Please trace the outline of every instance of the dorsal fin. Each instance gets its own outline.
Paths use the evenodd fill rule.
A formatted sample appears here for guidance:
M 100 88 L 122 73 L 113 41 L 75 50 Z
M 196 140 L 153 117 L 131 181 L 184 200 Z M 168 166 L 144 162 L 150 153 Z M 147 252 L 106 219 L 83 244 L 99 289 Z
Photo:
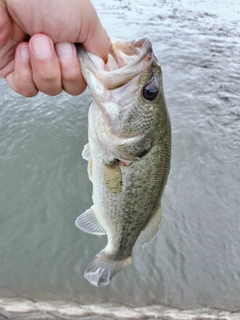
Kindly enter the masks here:
M 157 209 L 149 221 L 146 227 L 141 232 L 139 238 L 141 242 L 142 247 L 144 247 L 148 245 L 153 239 L 157 233 L 158 230 L 161 222 L 162 213 L 161 212 L 161 205 L 159 205 Z
M 75 224 L 77 227 L 87 233 L 98 235 L 105 235 L 106 233 L 105 229 L 103 227 L 98 220 L 94 211 L 94 206 L 93 206 L 87 210 L 76 219 Z

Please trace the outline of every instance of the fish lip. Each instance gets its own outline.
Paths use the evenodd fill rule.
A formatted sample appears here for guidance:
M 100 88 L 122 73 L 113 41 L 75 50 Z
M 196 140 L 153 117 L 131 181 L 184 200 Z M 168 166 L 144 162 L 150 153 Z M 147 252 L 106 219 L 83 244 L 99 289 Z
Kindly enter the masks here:
M 117 70 L 121 70 L 132 65 L 133 64 L 135 64 L 140 61 L 149 54 L 153 54 L 152 45 L 150 41 L 147 37 L 144 37 L 138 40 L 129 42 L 130 45 L 136 48 L 137 48 L 141 49 L 141 53 L 139 54 L 138 58 L 129 64 L 121 68 L 117 69 Z M 75 45 L 77 49 L 79 60 L 91 69 L 93 67 L 92 64 L 94 64 L 95 69 L 96 67 L 94 63 L 84 48 L 81 43 L 76 43 Z M 116 38 L 112 38 L 111 40 L 110 38 L 111 43 L 110 47 L 114 50 L 114 43 L 118 41 L 119 42 L 126 42 L 120 40 Z M 108 73 L 111 73 L 115 71 L 113 71 L 108 71 Z M 110 48 L 109 53 L 112 52 Z M 91 63 L 88 62 L 92 61 L 91 62 Z
M 148 38 L 144 37 L 139 40 L 130 42 L 123 41 L 118 39 L 112 39 L 112 48 L 110 51 L 114 52 L 114 44 L 117 49 L 121 51 L 127 55 L 135 55 L 137 56 L 134 60 L 119 68 L 114 70 L 108 71 L 99 69 L 89 55 L 81 45 L 76 45 L 77 49 L 78 55 L 82 68 L 83 74 L 87 82 L 86 76 L 89 71 L 101 82 L 106 89 L 112 90 L 121 86 L 127 83 L 134 78 L 140 74 L 149 67 L 153 60 L 154 56 L 151 43 Z M 140 53 L 139 50 L 133 49 L 140 49 Z
M 147 37 L 144 37 L 140 39 L 133 42 L 134 46 L 138 47 L 139 48 L 145 48 L 146 50 L 147 51 L 152 52 L 152 45 L 150 41 Z
M 121 68 L 118 69 L 120 73 L 121 72 L 124 70 L 124 71 L 139 64 L 142 60 L 146 59 L 146 61 L 151 63 L 153 59 L 153 54 L 152 45 L 150 41 L 147 37 L 144 37 L 140 39 L 135 41 L 130 42 L 130 43 L 134 48 L 138 48 L 142 50 L 141 51 L 139 55 L 135 60 Z M 146 69 L 147 65 L 146 67 L 145 65 L 142 71 Z

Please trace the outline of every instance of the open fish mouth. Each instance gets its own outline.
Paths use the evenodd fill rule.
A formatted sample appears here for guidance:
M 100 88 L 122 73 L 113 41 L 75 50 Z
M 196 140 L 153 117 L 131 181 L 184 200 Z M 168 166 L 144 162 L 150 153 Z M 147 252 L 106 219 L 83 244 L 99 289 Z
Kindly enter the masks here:
M 108 62 L 105 64 L 103 60 L 99 57 L 95 55 L 85 51 L 81 45 L 77 45 L 77 49 L 81 63 L 103 84 L 106 89 L 111 90 L 119 87 L 125 84 L 134 78 L 145 70 L 152 63 L 153 57 L 152 46 L 150 40 L 147 38 L 143 38 L 137 41 L 127 42 L 117 39 L 112 39 L 110 49 L 108 56 Z

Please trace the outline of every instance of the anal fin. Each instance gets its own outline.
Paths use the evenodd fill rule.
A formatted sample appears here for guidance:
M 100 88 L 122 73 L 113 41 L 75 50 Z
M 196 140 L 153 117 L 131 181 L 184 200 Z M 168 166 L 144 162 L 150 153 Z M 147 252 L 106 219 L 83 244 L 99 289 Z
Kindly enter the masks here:
M 156 235 L 159 229 L 159 228 L 161 221 L 162 214 L 161 205 L 159 205 L 156 210 L 155 212 L 144 229 L 141 232 L 139 238 L 141 242 L 142 247 L 144 247 L 148 245 L 153 239 Z
M 103 227 L 98 220 L 94 211 L 94 206 L 93 206 L 87 210 L 76 219 L 75 224 L 78 228 L 87 233 L 98 235 L 105 235 L 106 233 L 105 229 Z

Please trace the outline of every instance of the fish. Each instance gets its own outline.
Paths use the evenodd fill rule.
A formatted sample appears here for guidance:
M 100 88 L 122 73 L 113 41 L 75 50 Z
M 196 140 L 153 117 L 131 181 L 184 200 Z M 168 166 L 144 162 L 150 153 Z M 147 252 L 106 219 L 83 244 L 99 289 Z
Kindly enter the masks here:
M 84 232 L 100 236 L 107 235 L 107 246 L 97 254 L 85 271 L 84 276 L 93 286 L 102 287 L 108 285 L 115 274 L 131 265 L 133 248 L 138 238 L 144 248 L 155 236 L 159 228 L 162 216 L 161 199 L 169 174 L 171 157 L 171 127 L 169 115 L 165 101 L 162 82 L 162 73 L 160 65 L 153 51 L 151 42 L 147 37 L 139 40 L 129 42 L 119 39 L 112 39 L 107 64 L 98 56 L 86 51 L 80 44 L 76 45 L 83 75 L 90 90 L 93 100 L 88 112 L 88 142 L 84 147 L 82 154 L 83 158 L 88 161 L 88 174 L 93 186 L 93 205 L 76 219 L 75 225 Z

